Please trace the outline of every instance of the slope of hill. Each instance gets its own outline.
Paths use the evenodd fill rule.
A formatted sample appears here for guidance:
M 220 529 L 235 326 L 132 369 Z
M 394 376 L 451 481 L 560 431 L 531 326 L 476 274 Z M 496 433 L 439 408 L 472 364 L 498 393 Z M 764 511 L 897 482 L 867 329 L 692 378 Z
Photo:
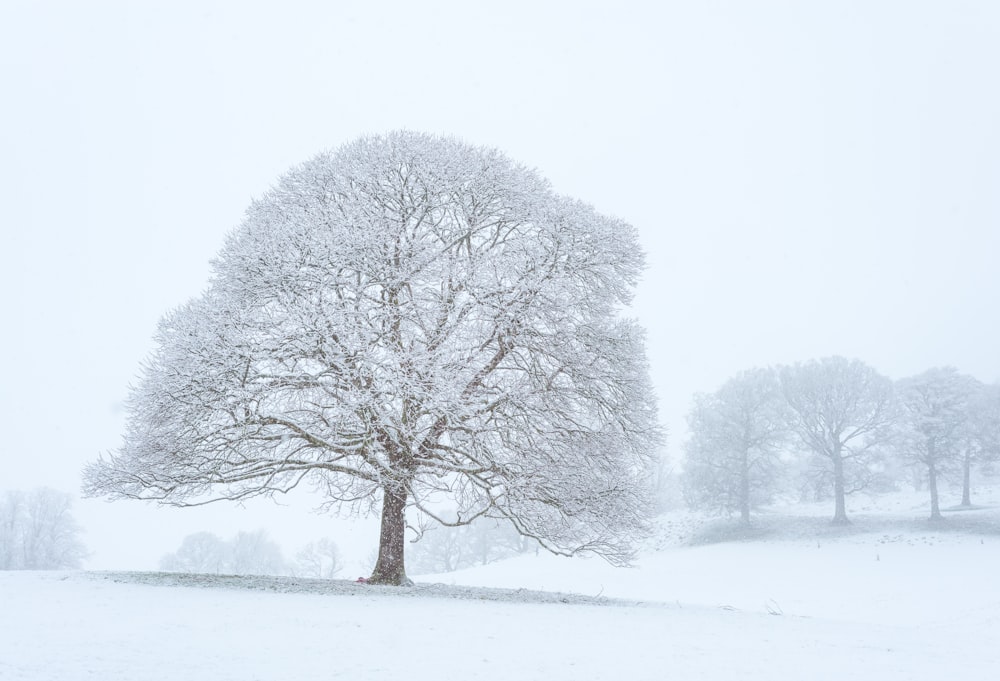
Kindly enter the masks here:
M 350 582 L 167 575 L 160 573 L 0 573 L 0 678 L 5 680 L 102 679 L 268 680 L 355 679 L 544 679 L 548 681 L 591 679 L 895 679 L 990 678 L 1000 666 L 999 505 L 993 491 L 980 496 L 980 509 L 951 513 L 947 522 L 933 525 L 923 521 L 912 494 L 873 499 L 867 509 L 856 507 L 855 526 L 835 532 L 825 525 L 819 507 L 771 509 L 753 540 L 725 541 L 728 525 L 689 516 L 666 517 L 657 550 L 646 551 L 634 569 L 614 569 L 599 560 L 527 556 L 458 573 L 422 578 L 414 589 L 375 588 Z M 580 594 L 537 594 L 532 589 Z

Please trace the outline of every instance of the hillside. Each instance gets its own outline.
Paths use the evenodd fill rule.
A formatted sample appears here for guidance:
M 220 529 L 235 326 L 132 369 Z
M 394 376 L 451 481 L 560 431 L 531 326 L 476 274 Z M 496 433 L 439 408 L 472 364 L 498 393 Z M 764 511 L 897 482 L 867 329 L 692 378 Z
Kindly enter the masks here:
M 821 505 L 770 510 L 752 540 L 731 538 L 730 525 L 681 513 L 665 517 L 657 545 L 644 552 L 635 568 L 615 570 L 600 560 L 526 556 L 462 572 L 422 578 L 413 589 L 376 588 L 344 581 L 166 575 L 162 573 L 0 573 L 0 678 L 21 680 L 80 679 L 400 679 L 419 681 L 453 675 L 465 679 L 802 679 L 894 679 L 987 678 L 1000 666 L 1000 592 L 996 577 L 1000 559 L 1000 507 L 995 488 L 981 492 L 977 510 L 950 512 L 948 522 L 932 525 L 922 520 L 919 497 L 903 493 L 858 503 L 854 526 L 833 532 L 824 523 Z

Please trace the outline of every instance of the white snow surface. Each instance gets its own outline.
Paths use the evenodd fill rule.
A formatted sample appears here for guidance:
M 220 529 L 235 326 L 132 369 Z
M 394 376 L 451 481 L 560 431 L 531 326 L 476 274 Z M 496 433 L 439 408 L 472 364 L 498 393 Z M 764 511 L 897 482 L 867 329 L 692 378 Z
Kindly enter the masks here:
M 398 589 L 337 581 L 174 575 L 160 573 L 0 572 L 0 679 L 43 681 L 55 679 L 233 680 L 384 679 L 415 681 L 448 679 L 543 679 L 550 681 L 589 679 L 892 679 L 994 678 L 1000 668 L 1000 515 L 995 507 L 949 514 L 946 524 L 929 525 L 901 497 L 894 510 L 890 496 L 869 516 L 859 507 L 852 529 L 832 530 L 821 517 L 763 517 L 752 540 L 719 540 L 722 525 L 700 524 L 680 514 L 665 518 L 659 544 L 648 549 L 633 569 L 612 568 L 600 560 L 528 556 L 448 575 L 418 577 L 416 587 Z

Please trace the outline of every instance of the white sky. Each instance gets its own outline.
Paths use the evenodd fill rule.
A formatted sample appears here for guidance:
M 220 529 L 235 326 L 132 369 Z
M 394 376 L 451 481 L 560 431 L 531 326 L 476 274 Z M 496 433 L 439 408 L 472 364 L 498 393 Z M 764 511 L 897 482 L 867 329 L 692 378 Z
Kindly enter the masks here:
M 739 369 L 837 354 L 863 359 L 894 379 L 949 364 L 984 381 L 1000 380 L 1000 2 L 748 2 L 503 2 L 484 7 L 469 2 L 51 2 L 4 0 L 0 7 L 0 199 L 2 207 L 0 489 L 48 486 L 75 492 L 83 463 L 117 446 L 122 428 L 121 405 L 161 314 L 203 290 L 210 261 L 249 203 L 292 165 L 364 134 L 404 128 L 449 134 L 501 149 L 547 176 L 558 189 L 638 226 L 650 265 L 633 311 L 647 328 L 654 381 L 676 454 L 692 392 L 713 390 Z M 331 522 L 270 509 L 191 511 L 89 501 L 76 505 L 97 567 L 152 563 L 190 531 L 268 528 L 278 538 L 317 538 Z

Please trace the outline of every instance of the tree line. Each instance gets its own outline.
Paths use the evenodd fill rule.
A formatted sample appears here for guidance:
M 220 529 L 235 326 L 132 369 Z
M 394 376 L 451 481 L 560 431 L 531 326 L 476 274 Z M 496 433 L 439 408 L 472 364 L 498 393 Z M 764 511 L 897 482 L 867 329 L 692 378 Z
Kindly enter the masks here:
M 307 543 L 290 560 L 286 559 L 279 544 L 270 538 L 264 530 L 239 532 L 228 540 L 208 531 L 196 532 L 185 536 L 177 550 L 162 556 L 159 565 L 161 570 L 169 572 L 246 575 L 285 575 L 302 578 L 334 579 L 342 573 L 344 565 L 340 550 L 335 541 L 327 537 Z M 417 575 L 450 572 L 478 565 L 483 565 L 538 549 L 537 543 L 519 534 L 511 526 L 484 517 L 471 523 L 443 526 L 433 523 L 419 522 L 411 528 L 417 533 L 406 548 L 407 559 Z M 454 519 L 454 512 L 442 514 L 448 520 Z M 378 552 L 367 561 L 373 566 Z
M 339 548 L 333 540 L 325 537 L 307 544 L 298 551 L 292 561 L 286 560 L 279 544 L 271 539 L 265 530 L 239 531 L 232 539 L 226 540 L 211 532 L 203 531 L 187 535 L 177 550 L 164 556 L 160 561 L 161 570 L 173 572 L 216 574 L 267 575 L 287 575 L 305 578 L 332 579 L 341 572 L 343 565 Z
M 835 356 L 788 366 L 757 368 L 738 373 L 712 394 L 696 394 L 688 418 L 690 435 L 684 446 L 683 490 L 686 502 L 695 508 L 739 515 L 744 524 L 750 522 L 752 509 L 768 503 L 795 481 L 818 496 L 831 493 L 834 503 L 833 523 L 847 524 L 846 496 L 864 488 L 895 485 L 903 469 L 911 468 L 928 487 L 932 519 L 941 519 L 939 485 L 942 476 L 960 475 L 963 483 L 962 506 L 971 506 L 972 475 L 1000 459 L 1000 384 L 987 385 L 950 367 L 936 368 L 894 382 L 861 361 Z

